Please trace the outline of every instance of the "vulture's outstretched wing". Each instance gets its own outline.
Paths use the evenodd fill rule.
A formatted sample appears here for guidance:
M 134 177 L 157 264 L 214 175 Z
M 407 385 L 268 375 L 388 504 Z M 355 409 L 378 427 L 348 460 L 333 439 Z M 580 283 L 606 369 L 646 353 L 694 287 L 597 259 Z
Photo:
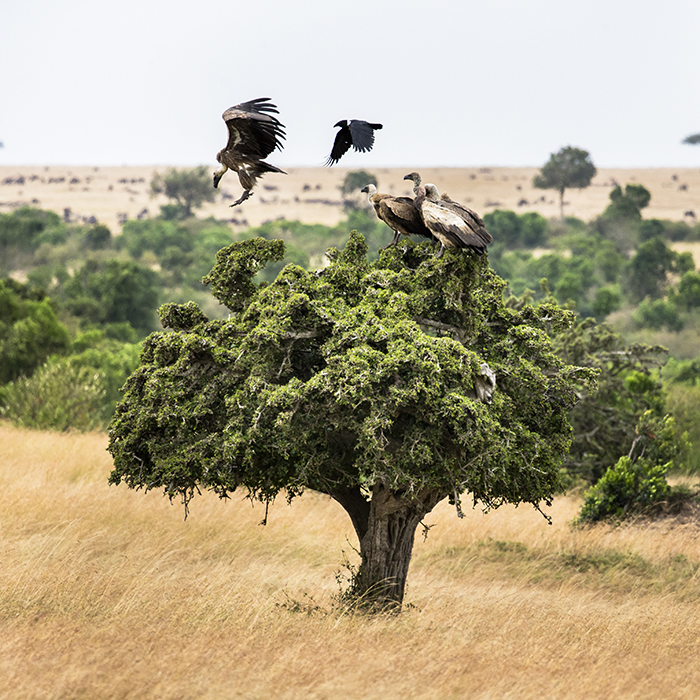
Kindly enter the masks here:
M 269 156 L 276 148 L 282 150 L 282 142 L 286 137 L 284 127 L 277 118 L 270 115 L 279 113 L 276 106 L 270 102 L 268 98 L 260 98 L 236 105 L 226 110 L 222 116 L 227 125 L 229 132 L 229 139 L 225 150 L 234 150 L 249 158 L 262 159 Z

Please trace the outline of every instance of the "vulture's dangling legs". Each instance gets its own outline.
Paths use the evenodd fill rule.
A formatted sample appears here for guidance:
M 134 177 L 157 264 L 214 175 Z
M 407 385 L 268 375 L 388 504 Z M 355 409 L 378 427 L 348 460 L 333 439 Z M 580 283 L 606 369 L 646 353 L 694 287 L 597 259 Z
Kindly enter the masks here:
M 230 205 L 228 206 L 233 207 L 234 207 L 240 204 L 252 196 L 253 193 L 249 190 L 246 190 L 237 201 Z

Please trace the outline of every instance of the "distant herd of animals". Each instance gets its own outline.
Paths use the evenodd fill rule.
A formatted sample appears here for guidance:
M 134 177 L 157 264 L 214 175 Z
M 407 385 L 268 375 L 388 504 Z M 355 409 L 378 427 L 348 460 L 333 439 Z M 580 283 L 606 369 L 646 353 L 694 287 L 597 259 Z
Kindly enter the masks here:
M 363 188 L 379 219 L 386 223 L 394 233 L 394 238 L 387 248 L 397 244 L 401 236 L 417 235 L 429 239 L 440 246 L 435 258 L 441 257 L 446 248 L 466 249 L 481 256 L 493 239 L 486 229 L 483 221 L 477 213 L 444 194 L 440 195 L 434 184 L 423 185 L 419 173 L 412 172 L 403 179 L 413 181 L 414 198 L 394 196 L 377 192 L 375 185 L 369 184 Z M 275 149 L 282 150 L 282 142 L 286 137 L 284 126 L 274 115 L 280 112 L 269 98 L 258 98 L 232 106 L 222 116 L 228 128 L 228 143 L 215 157 L 222 166 L 212 174 L 215 189 L 227 170 L 235 171 L 244 190 L 239 199 L 229 206 L 237 206 L 249 198 L 258 179 L 268 172 L 286 174 L 283 170 L 264 161 Z M 325 162 L 328 167 L 337 164 L 351 146 L 358 152 L 369 152 L 374 144 L 374 132 L 382 128 L 382 124 L 353 119 L 336 122 L 335 127 L 339 128 L 330 153 Z

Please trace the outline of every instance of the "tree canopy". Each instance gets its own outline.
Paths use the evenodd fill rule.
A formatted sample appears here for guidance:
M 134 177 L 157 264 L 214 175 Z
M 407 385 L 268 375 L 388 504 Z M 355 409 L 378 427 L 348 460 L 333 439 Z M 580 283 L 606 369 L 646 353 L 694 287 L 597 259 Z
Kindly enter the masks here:
M 505 503 L 528 502 L 538 508 L 553 497 L 560 485 L 559 466 L 572 438 L 567 415 L 582 384 L 592 382 L 595 371 L 567 365 L 552 350 L 547 330 L 569 326 L 574 315 L 552 303 L 508 309 L 501 299 L 505 284 L 488 266 L 487 259 L 456 253 L 435 261 L 429 244 L 392 249 L 370 264 L 364 237 L 353 231 L 344 251 L 329 250 L 330 266 L 312 273 L 288 264 L 271 284 L 256 284 L 253 278 L 266 263 L 284 256 L 283 241 L 255 239 L 230 245 L 218 253 L 215 267 L 205 280 L 216 297 L 232 311 L 227 320 L 209 320 L 195 303 L 161 306 L 161 322 L 172 331 L 152 334 L 145 342 L 140 366 L 130 378 L 111 425 L 109 449 L 115 465 L 109 481 L 143 489 L 162 488 L 170 498 L 180 497 L 186 506 L 200 487 L 226 497 L 241 487 L 250 498 L 268 502 L 283 492 L 290 501 L 308 488 L 331 495 L 349 514 L 358 536 L 362 561 L 353 583 L 354 591 L 380 601 L 401 603 L 416 526 L 439 501 L 448 497 L 461 513 L 460 497 L 466 493 L 489 509 Z
M 178 170 L 174 168 L 169 169 L 165 174 L 156 174 L 151 181 L 151 192 L 152 196 L 162 193 L 170 199 L 175 199 L 177 210 L 165 213 L 175 214 L 170 218 L 186 218 L 192 216 L 192 210 L 201 207 L 204 202 L 214 202 L 216 192 L 212 186 L 211 179 L 204 165 L 190 169 Z
M 597 171 L 587 151 L 571 146 L 567 146 L 550 155 L 550 159 L 541 169 L 540 173 L 533 180 L 533 184 L 536 188 L 545 189 L 556 189 L 560 195 L 560 208 L 562 221 L 564 217 L 564 193 L 566 189 L 575 188 L 587 188 Z

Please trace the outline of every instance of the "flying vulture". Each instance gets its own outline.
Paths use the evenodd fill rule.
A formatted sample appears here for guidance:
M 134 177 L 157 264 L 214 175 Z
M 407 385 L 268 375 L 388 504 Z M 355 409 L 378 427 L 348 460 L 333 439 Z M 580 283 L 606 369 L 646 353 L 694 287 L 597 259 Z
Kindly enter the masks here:
M 353 146 L 354 150 L 360 152 L 366 152 L 372 149 L 374 142 L 374 130 L 382 129 L 384 125 L 376 123 L 371 123 L 361 120 L 356 120 L 342 120 L 333 125 L 340 128 L 336 135 L 331 152 L 325 163 L 326 166 L 331 166 L 338 163 L 342 156 Z
M 284 127 L 274 115 L 279 111 L 269 98 L 259 98 L 233 106 L 226 110 L 222 116 L 228 128 L 228 144 L 215 156 L 222 167 L 213 173 L 213 184 L 216 189 L 225 172 L 230 169 L 237 172 L 240 183 L 244 190 L 240 198 L 231 206 L 237 206 L 250 197 L 258 178 L 267 172 L 286 173 L 277 167 L 267 163 L 263 159 L 271 154 L 276 148 L 282 150 L 282 140 L 286 137 Z
M 461 212 L 454 211 L 447 202 L 441 201 L 434 185 L 421 186 L 420 174 L 413 172 L 403 178 L 414 182 L 414 207 L 419 211 L 426 226 L 440 243 L 441 247 L 435 258 L 440 258 L 444 253 L 445 248 L 466 248 L 482 256 L 491 237 L 483 226 L 483 221 L 480 226 L 473 220 L 466 220 Z M 430 199 L 426 194 L 430 189 Z M 460 207 L 457 203 L 451 203 Z
M 415 209 L 413 201 L 410 197 L 394 197 L 390 195 L 378 193 L 375 184 L 369 184 L 360 191 L 368 194 L 368 200 L 373 206 L 378 218 L 388 225 L 394 233 L 394 239 L 384 248 L 388 248 L 397 244 L 401 235 L 407 235 L 416 234 L 435 241 L 433 236 L 422 220 L 419 212 Z

